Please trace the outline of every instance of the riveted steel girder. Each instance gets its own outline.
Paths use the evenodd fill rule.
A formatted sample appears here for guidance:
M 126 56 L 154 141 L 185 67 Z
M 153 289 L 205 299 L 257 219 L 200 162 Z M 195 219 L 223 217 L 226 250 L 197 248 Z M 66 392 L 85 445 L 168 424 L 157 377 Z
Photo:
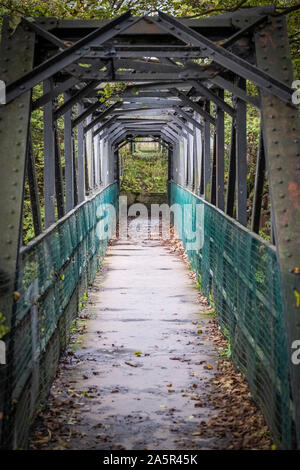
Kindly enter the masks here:
M 207 52 L 208 57 L 212 57 L 214 61 L 227 69 L 232 71 L 247 80 L 251 80 L 265 91 L 278 97 L 289 104 L 293 91 L 290 86 L 277 79 L 262 69 L 254 66 L 248 62 L 222 47 L 217 45 L 212 41 L 201 34 L 183 25 L 176 19 L 162 12 L 159 12 L 159 17 L 156 21 L 162 28 L 171 33 L 180 39 L 195 46 L 199 46 Z
M 291 101 L 285 104 L 276 96 L 261 92 L 261 102 L 264 146 L 268 173 L 274 232 L 281 275 L 284 310 L 288 334 L 288 353 L 290 358 L 300 340 L 300 205 L 300 123 L 299 113 Z M 288 43 L 285 17 L 274 18 L 261 32 L 255 34 L 257 62 L 260 67 L 267 67 L 270 73 L 288 87 L 292 83 L 293 75 Z M 300 450 L 300 365 L 290 359 L 294 412 L 296 427 L 298 447 Z
M 31 92 L 29 91 L 10 103 L 0 105 L 1 165 L 0 180 L 0 218 L 2 225 L 0 233 L 0 286 L 2 295 L 0 297 L 0 311 L 4 318 L 6 326 L 10 329 L 14 327 L 13 318 L 13 293 L 15 289 L 16 273 L 18 264 L 22 230 L 22 217 L 24 186 L 27 153 L 29 149 L 28 141 L 30 117 Z M 2 25 L 2 37 L 0 55 L 0 67 L 1 73 L 0 78 L 7 84 L 19 79 L 23 72 L 29 72 L 33 67 L 35 35 L 32 31 L 25 31 L 23 24 L 19 25 L 12 35 L 7 18 Z M 13 385 L 10 376 L 12 372 L 12 342 L 6 344 L 7 352 L 7 365 L 0 365 L 0 443 L 8 447 L 12 445 L 12 433 L 7 418 L 12 406 L 10 390 Z M 6 337 L 1 339 L 6 341 Z

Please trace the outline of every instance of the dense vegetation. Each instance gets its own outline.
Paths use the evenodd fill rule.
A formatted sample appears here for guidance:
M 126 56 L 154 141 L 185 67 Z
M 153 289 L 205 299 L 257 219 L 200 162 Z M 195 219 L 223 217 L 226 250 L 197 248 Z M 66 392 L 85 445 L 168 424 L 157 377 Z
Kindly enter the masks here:
M 292 56 L 296 78 L 300 78 L 300 60 L 299 56 L 300 44 L 299 16 L 300 6 L 297 0 L 236 0 L 136 0 L 73 0 L 69 1 L 59 0 L 0 0 L 0 21 L 4 14 L 12 15 L 12 23 L 15 28 L 22 16 L 53 16 L 65 19 L 90 19 L 111 18 L 118 15 L 131 8 L 134 15 L 153 14 L 159 9 L 176 16 L 195 18 L 203 16 L 208 16 L 271 3 L 276 5 L 277 15 L 286 14 Z M 130 188 L 136 189 L 141 186 L 150 191 L 160 192 L 165 184 L 165 168 L 166 160 L 155 157 L 151 164 L 148 159 L 131 156 L 127 153 L 126 159 L 127 171 L 123 179 L 123 188 Z M 248 126 L 247 130 L 248 140 L 247 156 L 248 160 L 248 202 L 249 214 L 252 205 L 256 157 L 259 131 L 259 114 L 256 109 L 248 106 Z M 32 116 L 32 135 L 36 165 L 42 215 L 43 218 L 43 143 L 42 139 L 43 127 L 43 117 L 42 110 L 38 110 Z M 34 236 L 31 217 L 28 185 L 25 189 L 24 222 L 24 243 L 28 241 Z M 269 238 L 269 204 L 267 183 L 266 181 L 263 208 L 263 223 L 261 235 Z M 226 165 L 228 165 L 231 119 L 227 116 L 225 122 L 225 143 Z M 104 89 L 101 96 L 103 100 L 124 87 L 124 84 L 108 84 Z M 64 171 L 63 146 L 63 119 L 58 121 L 58 130 L 62 159 L 62 167 Z M 36 96 L 40 95 L 42 91 L 40 86 L 33 91 Z M 255 88 L 248 83 L 249 92 L 255 93 Z M 227 178 L 228 168 L 224 167 L 226 171 L 225 178 Z M 229 94 L 226 99 L 231 101 Z M 63 100 L 60 96 L 57 100 Z
M 121 189 L 126 193 L 140 194 L 151 193 L 166 193 L 166 185 L 168 170 L 168 162 L 166 154 L 158 149 L 155 151 L 153 150 L 143 151 L 143 149 L 133 152 L 132 152 L 127 148 L 121 151 L 122 174 L 121 181 Z

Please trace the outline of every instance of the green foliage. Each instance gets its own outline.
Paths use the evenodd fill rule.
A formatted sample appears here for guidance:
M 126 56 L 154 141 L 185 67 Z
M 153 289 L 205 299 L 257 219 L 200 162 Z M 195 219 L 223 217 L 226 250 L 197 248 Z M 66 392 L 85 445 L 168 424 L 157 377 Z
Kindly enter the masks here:
M 121 188 L 123 191 L 137 194 L 142 192 L 145 193 L 165 193 L 166 191 L 167 170 L 168 164 L 166 156 L 159 152 L 147 153 L 131 153 L 127 150 L 122 151 L 122 157 L 124 168 L 124 174 L 121 180 Z
M 0 339 L 4 337 L 9 331 L 10 329 L 5 324 L 5 319 L 4 315 L 0 312 Z

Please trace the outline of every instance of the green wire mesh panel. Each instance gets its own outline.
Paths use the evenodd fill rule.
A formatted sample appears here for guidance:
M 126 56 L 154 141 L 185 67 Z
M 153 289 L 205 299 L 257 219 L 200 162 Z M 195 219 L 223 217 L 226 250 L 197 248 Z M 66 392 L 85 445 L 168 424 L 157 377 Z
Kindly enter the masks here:
M 214 207 L 176 184 L 170 182 L 169 187 L 170 205 L 177 204 L 182 208 L 187 204 L 191 205 L 193 211 L 188 211 L 189 216 L 175 218 L 174 227 L 179 234 L 182 226 L 182 240 L 185 247 L 194 236 L 191 232 L 196 230 L 196 206 L 200 205 L 200 215 L 197 230 L 202 232 L 202 242 L 197 250 L 187 250 L 192 267 L 196 271 L 202 291 L 213 303 L 216 309 L 219 323 L 225 335 L 230 341 L 233 359 L 236 365 L 245 374 L 254 398 L 262 410 L 276 443 L 286 449 L 294 446 L 294 429 L 292 419 L 292 406 L 288 368 L 287 342 L 282 309 L 278 267 L 275 249 L 270 245 L 243 227 Z M 191 213 L 194 220 L 189 220 Z
M 60 353 L 68 343 L 73 320 L 76 316 L 79 303 L 89 284 L 93 281 L 100 263 L 106 252 L 107 240 L 99 240 L 96 234 L 96 227 L 98 222 L 97 209 L 100 204 L 112 204 L 116 207 L 118 199 L 118 184 L 114 183 L 80 206 L 64 218 L 51 230 L 46 232 L 28 245 L 22 252 L 20 266 L 17 276 L 17 290 L 19 299 L 16 303 L 13 321 L 14 326 L 10 334 L 8 356 L 8 367 L 11 372 L 7 385 L 7 401 L 5 409 L 5 435 L 2 447 L 26 448 L 30 422 L 47 397 L 53 379 L 56 373 Z

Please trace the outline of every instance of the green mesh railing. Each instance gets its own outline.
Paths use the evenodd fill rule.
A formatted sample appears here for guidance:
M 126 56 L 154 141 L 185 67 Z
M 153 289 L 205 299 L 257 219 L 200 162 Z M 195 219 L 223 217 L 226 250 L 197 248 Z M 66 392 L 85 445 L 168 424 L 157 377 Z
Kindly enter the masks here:
M 185 189 L 174 183 L 169 183 L 169 193 L 170 205 L 178 204 L 182 207 L 186 204 L 193 205 L 193 215 L 197 204 L 202 205 L 199 230 L 203 232 L 203 244 L 200 249 L 187 251 L 192 267 L 196 271 L 202 292 L 214 303 L 219 323 L 225 335 L 230 341 L 233 361 L 246 377 L 255 400 L 262 410 L 276 443 L 285 448 L 293 448 L 294 436 L 291 396 L 288 368 L 287 342 L 283 318 L 278 267 L 275 248 L 202 199 Z M 186 247 L 188 240 L 192 240 L 193 236 L 189 231 L 195 230 L 195 224 L 190 224 L 175 218 L 175 228 L 178 233 L 183 225 L 183 243 Z
M 97 209 L 101 203 L 109 203 L 116 206 L 118 198 L 118 184 L 114 183 L 75 209 L 53 227 L 29 244 L 21 253 L 21 261 L 17 277 L 19 299 L 16 304 L 13 321 L 14 326 L 9 343 L 8 364 L 11 374 L 7 383 L 9 400 L 5 409 L 5 426 L 2 447 L 26 448 L 30 422 L 34 417 L 38 408 L 46 399 L 56 372 L 60 353 L 66 346 L 69 340 L 73 320 L 76 316 L 79 303 L 88 286 L 93 280 L 100 263 L 106 253 L 107 241 L 100 240 L 96 235 Z

